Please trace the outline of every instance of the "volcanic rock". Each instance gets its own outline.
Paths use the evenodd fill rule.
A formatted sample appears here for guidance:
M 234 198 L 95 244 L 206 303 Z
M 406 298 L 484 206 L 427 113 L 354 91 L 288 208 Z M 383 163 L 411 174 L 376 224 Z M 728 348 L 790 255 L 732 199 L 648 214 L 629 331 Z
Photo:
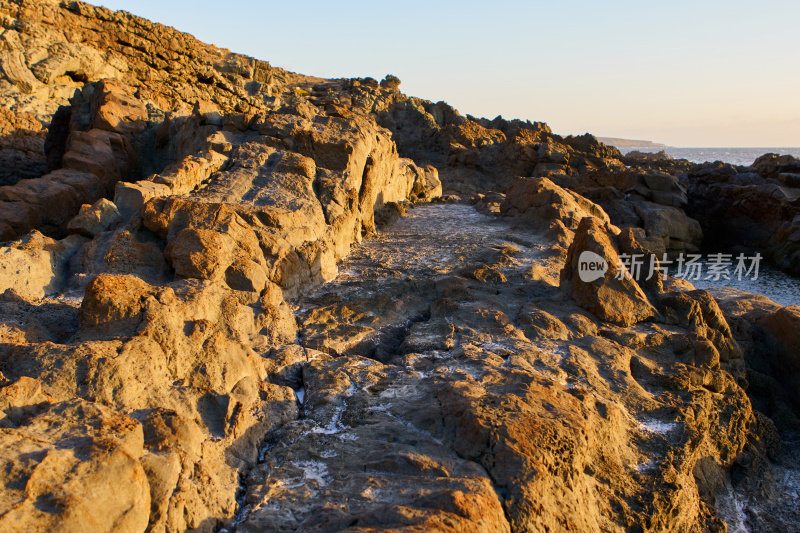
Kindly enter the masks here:
M 702 229 L 714 239 L 714 225 L 695 211 L 719 199 L 743 202 L 730 212 L 745 227 L 759 200 L 776 210 L 751 222 L 774 257 L 792 258 L 797 223 L 793 214 L 790 161 L 765 159 L 754 169 L 662 159 L 633 163 L 592 136 L 560 137 L 542 122 L 470 117 L 449 106 L 403 95 L 397 78 L 322 79 L 291 73 L 128 14 L 76 2 L 16 0 L 0 3 L 0 129 L 0 160 L 10 162 L 0 180 L 0 303 L 0 423 L 5 477 L 0 476 L 0 522 L 8 529 L 105 531 L 422 530 L 528 531 L 549 530 L 724 530 L 731 490 L 760 505 L 779 503 L 770 523 L 791 530 L 793 501 L 763 495 L 790 493 L 772 471 L 782 459 L 777 432 L 792 429 L 792 310 L 749 299 L 719 299 L 660 280 L 615 279 L 619 255 L 699 250 Z M 591 252 L 608 267 L 597 279 L 581 282 L 581 252 Z M 755 529 L 764 524 L 760 510 L 747 515 Z
M 568 251 L 565 265 L 561 273 L 561 288 L 580 305 L 594 314 L 599 318 L 622 326 L 628 326 L 653 317 L 656 311 L 642 290 L 621 262 L 617 248 L 612 241 L 613 235 L 603 221 L 594 217 L 585 217 L 580 223 Z M 583 278 L 584 263 L 598 261 L 604 264 L 604 271 L 597 272 L 593 279 Z

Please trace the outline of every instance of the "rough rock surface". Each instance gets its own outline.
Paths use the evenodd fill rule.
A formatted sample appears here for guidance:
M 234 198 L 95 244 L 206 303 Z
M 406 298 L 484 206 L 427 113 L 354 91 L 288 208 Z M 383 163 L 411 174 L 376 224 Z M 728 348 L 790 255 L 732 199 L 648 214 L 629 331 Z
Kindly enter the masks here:
M 779 179 L 780 169 L 792 169 L 800 167 L 800 162 L 790 156 L 778 157 L 774 154 L 767 154 L 755 162 L 752 168 L 740 168 L 707 164 L 689 171 L 689 203 L 687 210 L 703 224 L 708 239 L 719 249 L 729 250 L 735 253 L 760 251 L 778 267 L 794 275 L 800 274 L 800 213 L 798 184 Z
M 564 268 L 560 275 L 562 289 L 580 305 L 602 320 L 624 326 L 629 326 L 652 317 L 655 313 L 655 309 L 650 303 L 646 295 L 622 264 L 616 247 L 612 241 L 614 237 L 609 228 L 599 219 L 592 217 L 585 217 L 580 223 L 568 251 Z M 598 273 L 596 279 L 584 278 L 581 274 L 586 265 L 599 260 L 606 269 Z M 601 266 L 595 263 L 596 269 Z
M 792 530 L 800 523 L 791 491 L 796 470 L 797 310 L 746 297 L 687 291 L 658 277 L 647 282 L 613 279 L 618 254 L 696 251 L 717 234 L 701 208 L 713 197 L 741 201 L 729 214 L 753 230 L 752 247 L 765 250 L 779 264 L 793 265 L 795 160 L 769 155 L 747 169 L 655 158 L 626 158 L 590 135 L 560 137 L 542 123 L 463 116 L 450 106 L 405 96 L 396 77 L 328 80 L 293 74 L 140 18 L 79 2 L 0 0 L 0 264 L 0 528 L 4 530 L 127 531 L 557 531 L 722 531 L 729 526 Z M 584 285 L 575 278 L 581 251 L 590 250 L 612 266 L 601 278 Z M 774 199 L 766 216 L 753 207 L 766 196 Z M 735 514 L 746 500 L 748 516 Z
M 6 531 L 111 531 L 136 532 L 145 530 L 150 504 L 150 487 L 141 460 L 144 441 L 141 423 L 104 406 L 78 400 L 48 404 L 34 380 L 22 378 L 13 385 L 0 389 L 5 410 L 0 433 L 3 474 L 0 479 L 3 513 L 0 517 L 0 526 Z
M 21 295 L 32 298 L 40 298 L 60 291 L 63 286 L 67 272 L 67 262 L 84 241 L 81 237 L 71 236 L 59 241 L 46 237 L 36 230 L 21 239 L 0 247 L 0 291 L 11 289 Z
M 715 482 L 744 445 L 750 412 L 748 399 L 728 373 L 716 367 L 695 366 L 688 329 L 657 322 L 622 328 L 600 322 L 561 294 L 558 286 L 529 279 L 534 266 L 558 270 L 547 259 L 558 250 L 537 244 L 545 239 L 539 230 L 512 229 L 511 223 L 479 214 L 466 205 L 420 206 L 389 227 L 380 238 L 367 241 L 345 262 L 346 274 L 300 300 L 300 336 L 312 359 L 297 379 L 303 415 L 266 441 L 263 462 L 247 476 L 241 530 L 296 529 L 316 531 L 358 528 L 474 529 L 487 531 L 598 530 L 643 526 L 654 530 L 724 528 L 711 509 Z M 463 265 L 488 267 L 503 273 L 505 281 L 471 279 L 458 275 Z M 707 388 L 712 382 L 721 386 L 716 394 Z

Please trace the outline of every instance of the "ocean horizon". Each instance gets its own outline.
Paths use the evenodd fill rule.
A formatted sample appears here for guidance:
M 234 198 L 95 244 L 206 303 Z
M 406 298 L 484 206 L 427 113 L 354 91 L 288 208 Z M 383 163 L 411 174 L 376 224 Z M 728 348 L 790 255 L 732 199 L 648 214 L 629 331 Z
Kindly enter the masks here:
M 760 156 L 769 153 L 776 153 L 782 155 L 791 155 L 800 158 L 800 147 L 678 147 L 669 146 L 665 147 L 649 147 L 620 149 L 625 154 L 634 151 L 653 153 L 664 151 L 675 159 L 686 159 L 694 163 L 698 163 L 720 161 L 734 165 L 749 166 Z

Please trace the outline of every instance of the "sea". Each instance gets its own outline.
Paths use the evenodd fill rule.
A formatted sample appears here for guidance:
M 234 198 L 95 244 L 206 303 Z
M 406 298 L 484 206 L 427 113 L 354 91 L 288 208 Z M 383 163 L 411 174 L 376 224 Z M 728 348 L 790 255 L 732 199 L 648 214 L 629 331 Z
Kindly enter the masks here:
M 790 155 L 800 158 L 800 147 L 756 147 L 738 148 L 712 147 L 708 148 L 696 147 L 691 148 L 681 147 L 669 147 L 663 148 L 653 147 L 645 148 L 632 148 L 620 149 L 624 154 L 634 150 L 649 153 L 664 151 L 672 157 L 678 159 L 686 159 L 692 162 L 697 163 L 720 161 L 736 165 L 749 166 L 760 156 L 766 153 L 776 153 L 782 155 Z
M 691 281 L 697 288 L 710 289 L 728 287 L 753 293 L 765 295 L 781 305 L 800 305 L 800 280 L 768 266 L 763 265 L 759 274 L 755 279 L 733 280 L 711 280 L 705 279 Z M 655 153 L 663 150 L 675 159 L 686 159 L 692 162 L 699 163 L 710 161 L 720 161 L 736 165 L 749 166 L 760 156 L 766 153 L 776 153 L 782 155 L 792 155 L 800 158 L 800 148 L 772 147 L 731 148 L 717 147 L 703 148 L 667 147 L 663 148 L 653 147 L 635 148 L 640 152 Z M 627 153 L 634 149 L 625 149 L 620 151 Z
M 800 305 L 800 280 L 765 264 L 760 266 L 757 274 L 744 277 L 740 280 L 735 277 L 728 279 L 720 279 L 716 280 L 709 276 L 704 276 L 699 280 L 689 281 L 698 289 L 708 289 L 731 288 L 755 294 L 762 294 L 782 306 Z

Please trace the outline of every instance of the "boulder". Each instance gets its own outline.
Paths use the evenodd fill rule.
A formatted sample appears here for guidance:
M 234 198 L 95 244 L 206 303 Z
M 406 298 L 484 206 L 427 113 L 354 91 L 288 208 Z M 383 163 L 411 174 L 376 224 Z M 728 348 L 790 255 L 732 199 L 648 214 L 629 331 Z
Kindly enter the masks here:
M 598 218 L 586 217 L 580 222 L 573 241 L 568 250 L 565 267 L 561 270 L 560 281 L 562 290 L 571 297 L 580 305 L 602 320 L 626 327 L 653 317 L 656 312 L 645 294 L 634 279 L 630 277 L 621 263 L 613 235 L 606 224 Z
M 680 209 L 651 202 L 640 201 L 633 203 L 633 208 L 641 220 L 642 226 L 645 230 L 648 239 L 660 243 L 651 250 L 659 256 L 667 252 L 675 253 L 686 252 L 698 252 L 703 239 L 703 232 L 699 222 L 689 217 Z
M 413 187 L 411 192 L 418 200 L 428 200 L 437 198 L 442 195 L 442 184 L 439 178 L 437 169 L 431 165 L 426 165 L 420 168 L 413 164 L 412 168 L 416 174 Z
M 0 509 L 0 528 L 6 531 L 67 531 L 104 532 L 112 530 L 131 533 L 144 531 L 148 524 L 150 511 L 150 487 L 140 460 L 143 453 L 143 431 L 140 423 L 105 406 L 79 400 L 37 406 L 19 416 L 12 416 L 0 430 Z
M 676 177 L 662 172 L 651 172 L 639 176 L 639 180 L 632 191 L 641 196 L 646 200 L 662 205 L 679 208 L 685 207 L 687 203 L 687 196 L 685 187 L 679 181 Z
M 547 227 L 554 220 L 560 221 L 570 230 L 576 230 L 582 219 L 586 217 L 595 217 L 605 224 L 610 223 L 610 219 L 602 208 L 580 195 L 557 185 L 547 178 L 520 178 L 512 182 L 500 207 L 501 213 L 507 216 L 515 216 L 530 221 L 535 225 Z
M 93 327 L 131 319 L 138 320 L 145 307 L 146 299 L 156 295 L 157 291 L 151 286 L 137 277 L 127 275 L 119 276 L 115 275 L 101 274 L 92 280 L 86 287 L 80 309 L 81 324 L 85 327 Z
M 168 196 L 172 191 L 167 185 L 146 180 L 141 180 L 136 182 L 118 182 L 115 187 L 114 203 L 122 214 L 129 216 L 140 210 L 150 199 L 158 197 Z
M 712 359 L 721 363 L 722 367 L 744 383 L 745 379 L 745 371 L 742 351 L 722 311 L 716 301 L 709 292 L 702 290 L 680 292 L 669 292 L 660 296 L 658 300 L 659 309 L 661 313 L 661 320 L 669 324 L 679 324 L 688 328 L 692 335 L 699 339 L 707 340 L 709 344 L 704 348 L 698 347 L 695 341 L 695 352 L 704 350 L 713 353 Z M 697 359 L 701 358 L 702 354 L 696 354 Z
M 773 153 L 767 153 L 757 158 L 751 166 L 752 170 L 766 178 L 778 178 L 781 173 L 800 173 L 800 159 L 790 155 L 781 155 Z
M 57 241 L 34 230 L 23 238 L 0 248 L 0 292 L 10 289 L 27 298 L 40 298 L 58 291 L 65 283 L 66 265 L 70 258 L 85 241 L 83 237 L 71 236 L 61 241 Z
M 121 215 L 115 204 L 109 200 L 103 198 L 91 205 L 87 204 L 82 205 L 78 215 L 69 221 L 67 228 L 69 232 L 85 236 L 91 238 L 103 232 L 120 219 Z

